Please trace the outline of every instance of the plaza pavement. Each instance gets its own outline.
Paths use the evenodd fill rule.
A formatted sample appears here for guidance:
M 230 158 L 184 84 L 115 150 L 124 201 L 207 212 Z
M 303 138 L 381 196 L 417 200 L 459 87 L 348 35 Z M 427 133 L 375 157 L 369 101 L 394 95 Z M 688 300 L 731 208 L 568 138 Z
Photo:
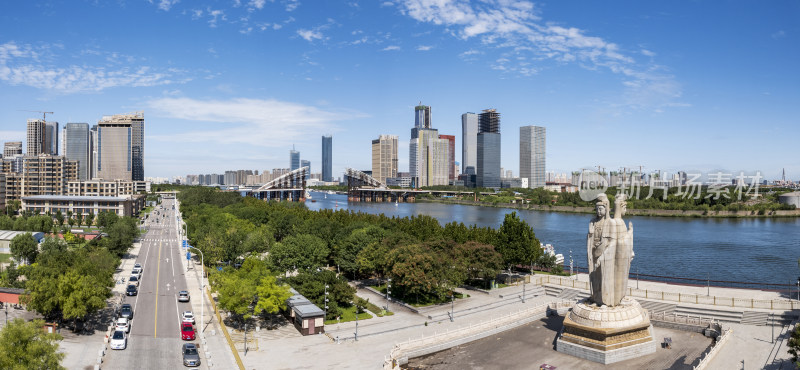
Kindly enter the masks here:
M 247 369 L 373 369 L 382 368 L 384 360 L 396 343 L 483 322 L 526 308 L 558 300 L 544 295 L 533 298 L 528 296 L 525 303 L 521 302 L 522 289 L 519 285 L 495 290 L 490 294 L 467 290 L 458 290 L 471 296 L 455 302 L 455 322 L 449 322 L 450 303 L 428 309 L 421 315 L 394 304 L 390 306 L 395 315 L 362 320 L 358 324 L 358 341 L 354 340 L 355 322 L 326 325 L 326 335 L 301 336 L 291 325 L 277 330 L 281 335 L 269 335 L 276 330 L 261 330 L 257 333 L 251 331 L 248 335 L 258 338 L 258 350 L 250 350 L 246 355 L 240 350 L 240 355 Z M 723 327 L 734 329 L 732 338 L 712 360 L 708 369 L 739 369 L 744 359 L 745 369 L 779 368 L 782 362 L 785 369 L 787 359 L 786 348 L 789 326 L 775 327 L 775 333 L 780 339 L 773 344 L 770 340 L 772 326 L 754 326 L 723 323 Z M 786 299 L 773 292 L 711 287 L 712 295 L 743 298 L 770 299 Z M 667 292 L 705 294 L 706 287 L 693 287 L 641 281 L 640 288 Z M 358 289 L 357 294 L 380 307 L 386 304 L 385 297 L 365 289 Z M 527 368 L 540 364 L 520 363 L 518 368 Z M 534 288 L 533 284 L 528 284 L 528 295 Z M 692 364 L 695 359 L 683 359 L 687 363 Z M 711 309 L 721 309 L 717 306 L 706 306 Z M 588 279 L 584 274 L 577 279 Z M 631 280 L 630 284 L 635 287 L 636 281 Z

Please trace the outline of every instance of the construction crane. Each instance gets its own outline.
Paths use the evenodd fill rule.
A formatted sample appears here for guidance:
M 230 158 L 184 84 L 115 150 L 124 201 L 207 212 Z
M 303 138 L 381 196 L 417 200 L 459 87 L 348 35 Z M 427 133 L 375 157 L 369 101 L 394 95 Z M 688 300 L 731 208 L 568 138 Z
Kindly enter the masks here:
M 54 114 L 54 112 L 39 111 L 31 110 L 20 110 L 18 111 L 35 112 L 42 113 L 43 115 L 43 121 L 47 122 L 46 121 L 46 114 Z

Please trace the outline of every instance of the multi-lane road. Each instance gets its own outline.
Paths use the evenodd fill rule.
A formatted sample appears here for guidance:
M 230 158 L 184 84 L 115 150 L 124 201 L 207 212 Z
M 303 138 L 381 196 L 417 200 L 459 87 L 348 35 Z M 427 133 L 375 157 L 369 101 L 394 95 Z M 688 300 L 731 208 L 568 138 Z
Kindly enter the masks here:
M 103 368 L 114 369 L 173 369 L 183 367 L 181 349 L 183 342 L 180 333 L 181 311 L 191 310 L 191 304 L 177 301 L 178 292 L 187 288 L 186 280 L 180 258 L 185 258 L 185 252 L 181 252 L 181 246 L 174 199 L 163 199 L 162 203 L 152 212 L 146 222 L 146 232 L 141 238 L 141 246 L 136 257 L 136 262 L 143 264 L 143 272 L 137 296 L 126 296 L 124 302 L 132 305 L 134 312 L 127 348 L 123 350 L 108 350 Z

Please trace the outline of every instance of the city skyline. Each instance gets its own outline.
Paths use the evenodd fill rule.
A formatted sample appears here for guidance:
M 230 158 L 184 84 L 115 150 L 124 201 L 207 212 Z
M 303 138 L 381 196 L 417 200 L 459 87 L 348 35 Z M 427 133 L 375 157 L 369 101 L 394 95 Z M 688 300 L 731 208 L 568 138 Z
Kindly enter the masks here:
M 796 19 L 800 5 L 789 1 L 761 4 L 585 4 L 580 11 L 559 2 L 489 2 L 481 3 L 413 1 L 331 4 L 323 13 L 303 3 L 247 1 L 224 4 L 162 1 L 118 4 L 40 4 L 14 3 L 0 5 L 0 82 L 4 104 L 0 116 L 0 135 L 4 141 L 26 141 L 26 121 L 41 116 L 23 110 L 46 110 L 48 122 L 97 122 L 101 115 L 142 109 L 148 114 L 144 177 L 168 177 L 238 168 L 266 169 L 284 167 L 289 142 L 315 163 L 322 156 L 317 131 L 336 136 L 332 175 L 339 178 L 345 167 L 369 169 L 369 142 L 380 134 L 399 135 L 399 171 L 408 169 L 408 127 L 413 126 L 412 110 L 419 101 L 432 108 L 440 135 L 456 135 L 456 152 L 462 151 L 460 115 L 492 107 L 503 113 L 502 167 L 519 169 L 518 127 L 533 125 L 548 127 L 547 168 L 561 173 L 600 165 L 609 169 L 645 165 L 645 170 L 762 171 L 767 178 L 779 178 L 785 166 L 787 179 L 800 177 L 800 164 L 786 156 L 800 130 L 797 125 L 800 73 L 794 67 L 800 60 Z M 147 17 L 153 26 L 145 30 L 119 30 L 115 25 Z M 99 38 L 97 29 L 111 30 Z M 172 34 L 169 41 L 155 35 Z

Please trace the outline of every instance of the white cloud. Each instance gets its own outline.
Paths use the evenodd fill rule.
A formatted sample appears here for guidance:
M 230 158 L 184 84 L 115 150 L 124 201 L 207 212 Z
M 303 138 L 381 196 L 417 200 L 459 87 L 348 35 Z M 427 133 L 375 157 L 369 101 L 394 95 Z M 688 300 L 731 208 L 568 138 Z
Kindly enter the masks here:
M 227 19 L 225 15 L 223 10 L 213 10 L 209 8 L 207 12 L 210 18 L 208 22 L 210 27 L 214 28 L 218 26 L 217 25 L 218 20 L 220 20 L 224 21 Z
M 305 137 L 314 132 L 332 132 L 338 130 L 334 122 L 349 119 L 366 117 L 362 113 L 350 111 L 325 111 L 313 106 L 270 99 L 237 98 L 228 100 L 209 100 L 166 97 L 148 101 L 146 105 L 155 115 L 175 119 L 214 123 L 212 129 L 204 130 L 200 128 L 177 134 L 153 137 L 157 140 L 191 142 L 215 142 L 223 144 L 247 144 L 264 147 L 280 147 L 291 141 Z
M 169 11 L 171 7 L 180 1 L 181 0 L 161 0 L 159 3 L 158 8 L 164 11 Z
M 777 39 L 782 38 L 786 36 L 786 32 L 784 30 L 780 30 L 780 31 L 774 33 L 770 36 L 774 39 Z
M 266 2 L 266 0 L 251 0 L 248 5 L 249 6 L 253 8 L 260 9 L 258 10 L 263 9 L 263 8 Z
M 633 90 L 629 85 L 627 92 L 632 96 L 639 92 L 646 92 L 648 102 L 654 106 L 672 106 L 680 95 L 680 85 L 672 76 L 661 71 L 662 67 L 651 61 L 649 65 L 641 65 L 632 57 L 627 55 L 619 46 L 600 37 L 587 35 L 584 30 L 543 21 L 538 10 L 532 2 L 523 0 L 487 0 L 476 2 L 464 0 L 404 0 L 398 2 L 401 12 L 420 22 L 443 26 L 452 35 L 462 40 L 478 39 L 485 49 L 511 50 L 514 54 L 531 54 L 532 59 L 541 62 L 548 59 L 561 63 L 577 63 L 588 70 L 604 68 L 624 77 L 624 81 L 633 82 L 637 90 Z M 524 61 L 510 63 L 490 63 L 493 69 L 527 75 L 536 74 L 537 68 Z M 642 54 L 651 58 L 656 54 L 649 50 L 641 50 Z M 462 58 L 472 54 L 461 53 Z
M 297 32 L 298 35 L 304 39 L 312 43 L 314 39 L 320 39 L 320 41 L 323 37 L 322 33 L 318 31 L 313 30 L 299 29 Z
M 393 3 L 389 1 L 385 1 L 383 2 L 382 2 L 380 6 L 383 7 L 387 7 L 394 6 L 394 3 Z
M 419 45 L 416 49 L 416 50 L 421 51 L 428 51 L 432 49 L 433 47 L 434 46 L 426 45 Z
M 384 51 L 396 51 L 401 50 L 400 46 L 395 45 L 391 45 L 381 49 Z
M 35 48 L 29 45 L 18 45 L 12 41 L 0 45 L 0 80 L 11 85 L 23 85 L 59 93 L 95 92 L 114 87 L 135 87 L 165 85 L 186 82 L 192 79 L 184 76 L 186 72 L 174 69 L 159 71 L 147 66 L 123 65 L 134 61 L 129 58 L 120 57 L 117 53 L 107 53 L 114 62 L 113 69 L 103 66 L 71 65 L 64 67 L 57 67 L 40 60 L 49 58 L 40 58 L 40 54 L 49 52 L 47 47 L 41 47 Z M 92 54 L 103 54 L 98 51 L 92 51 Z M 53 59 L 64 59 L 60 57 Z
M 285 2 L 285 9 L 287 12 L 291 12 L 295 10 L 300 4 L 300 2 L 296 0 L 289 0 Z

